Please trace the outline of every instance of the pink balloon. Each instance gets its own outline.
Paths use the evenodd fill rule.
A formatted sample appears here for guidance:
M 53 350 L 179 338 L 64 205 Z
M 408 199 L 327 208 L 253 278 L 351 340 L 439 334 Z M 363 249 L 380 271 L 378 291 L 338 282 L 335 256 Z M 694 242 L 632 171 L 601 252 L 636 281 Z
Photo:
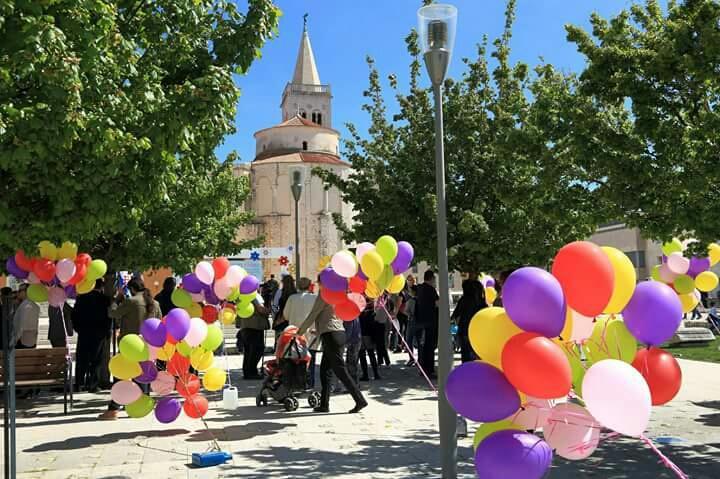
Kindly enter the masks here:
M 366 308 L 367 303 L 365 297 L 361 294 L 355 293 L 352 293 L 348 294 L 348 299 L 357 305 L 361 312 L 362 311 Z
M 66 298 L 66 294 L 63 288 L 57 287 L 48 288 L 48 302 L 51 306 L 58 307 L 58 308 L 62 307 L 65 302 Z
M 193 301 L 193 302 L 197 303 L 202 302 L 205 300 L 204 294 L 202 292 L 200 293 L 192 293 L 190 294 Z
M 157 358 L 157 351 L 159 348 L 148 344 L 149 357 L 148 358 L 149 361 L 155 361 Z
M 506 419 L 526 430 L 534 430 L 544 428 L 550 417 L 550 412 L 555 402 L 554 400 L 542 399 L 527 396 L 527 400 L 518 411 Z
M 238 287 L 241 280 L 246 274 L 244 270 L 240 266 L 236 265 L 232 265 L 228 270 L 225 275 L 224 279 L 227 279 L 228 283 L 231 287 Z
M 196 265 L 194 273 L 199 280 L 203 283 L 209 285 L 213 283 L 214 277 L 214 270 L 211 263 L 205 261 L 201 261 Z
M 223 277 L 223 278 L 214 282 L 213 290 L 218 299 L 222 300 L 226 299 L 231 292 L 231 286 L 227 279 L 227 277 Z
M 27 279 L 27 282 L 31 284 L 39 284 L 40 282 L 40 280 L 34 272 L 29 272 Z
M 659 276 L 662 282 L 667 283 L 673 283 L 678 274 L 677 274 L 670 270 L 669 266 L 665 263 L 660 266 L 659 271 Z
M 586 409 L 578 405 L 570 403 L 563 403 L 555 406 L 551 411 L 548 424 L 543 431 L 544 439 L 560 456 L 570 460 L 580 460 L 589 457 L 599 445 L 601 426 Z
M 576 342 L 580 342 L 585 340 L 591 336 L 594 326 L 594 318 L 584 316 L 575 311 L 572 311 L 572 317 L 573 321 L 572 330 L 570 341 Z
M 155 380 L 151 382 L 150 386 L 152 391 L 157 394 L 162 396 L 170 394 L 174 391 L 176 382 L 175 377 L 166 371 L 159 371 L 157 376 Z
M 583 379 L 582 388 L 583 398 L 589 411 L 595 419 L 608 428 L 625 435 L 637 437 L 643 433 L 649 421 L 651 410 L 651 396 L 647 383 L 641 374 L 629 364 L 615 359 L 606 359 L 596 363 L 588 369 Z
M 678 275 L 685 274 L 689 270 L 690 264 L 690 260 L 686 258 L 679 252 L 674 252 L 668 256 L 667 261 L 667 266 L 669 270 L 673 273 Z
M 56 267 L 56 275 L 59 280 L 63 283 L 67 283 L 75 274 L 76 270 L 76 266 L 74 262 L 69 259 L 62 259 L 57 262 Z
M 208 327 L 207 323 L 203 320 L 199 318 L 191 318 L 190 328 L 187 334 L 183 339 L 186 343 L 192 347 L 200 345 L 205 339 L 207 335 Z
M 127 380 L 123 380 L 114 384 L 111 389 L 111 397 L 114 402 L 123 405 L 127 405 L 139 399 L 142 394 L 140 387 L 132 381 Z
M 345 278 L 351 278 L 357 274 L 358 266 L 355 256 L 350 251 L 341 251 L 333 254 L 331 261 L 331 265 L 334 271 L 339 275 Z
M 358 262 L 361 262 L 363 257 L 366 253 L 375 249 L 375 245 L 371 243 L 367 242 L 364 242 L 357 245 L 355 254 Z

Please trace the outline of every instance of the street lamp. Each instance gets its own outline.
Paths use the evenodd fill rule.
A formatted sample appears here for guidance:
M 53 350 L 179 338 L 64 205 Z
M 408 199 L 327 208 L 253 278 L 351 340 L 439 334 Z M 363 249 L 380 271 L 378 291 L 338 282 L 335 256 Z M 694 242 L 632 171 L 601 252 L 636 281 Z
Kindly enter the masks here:
M 442 475 L 446 479 L 454 479 L 457 475 L 456 465 L 457 449 L 456 426 L 457 416 L 447 400 L 445 393 L 446 382 L 452 366 L 453 356 L 451 341 L 449 315 L 449 277 L 447 251 L 447 231 L 442 100 L 442 84 L 446 75 L 453 47 L 456 27 L 457 13 L 456 7 L 445 4 L 431 4 L 418 9 L 419 38 L 427 69 L 433 88 L 435 107 L 435 156 L 437 211 L 437 253 L 439 273 L 439 312 L 438 359 L 439 397 L 438 404 Z
M 302 180 L 300 170 L 293 171 L 293 182 L 291 186 L 291 190 L 295 201 L 295 260 L 296 264 L 295 273 L 296 279 L 300 278 L 301 270 L 300 266 L 299 231 L 299 202 L 302 191 Z

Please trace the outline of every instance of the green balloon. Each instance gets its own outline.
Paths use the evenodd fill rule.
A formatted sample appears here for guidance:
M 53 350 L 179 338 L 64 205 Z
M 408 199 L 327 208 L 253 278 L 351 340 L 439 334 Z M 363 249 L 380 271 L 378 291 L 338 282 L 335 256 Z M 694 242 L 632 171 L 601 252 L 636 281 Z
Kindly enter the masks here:
M 687 275 L 679 275 L 674 281 L 673 285 L 678 294 L 688 294 L 693 292 L 695 288 L 695 282 L 693 278 Z
M 252 293 L 244 294 L 238 294 L 239 304 L 242 305 L 246 305 L 251 303 L 257 297 L 257 293 L 253 292 Z
M 395 239 L 392 236 L 386 235 L 379 238 L 375 244 L 377 253 L 380 255 L 386 265 L 388 265 L 394 260 L 397 255 L 398 251 L 398 245 Z
M 147 361 L 149 358 L 149 349 L 143 339 L 138 334 L 127 334 L 121 339 L 119 347 L 120 354 L 130 361 L 137 362 Z
M 497 431 L 514 429 L 515 430 L 521 430 L 522 428 L 511 421 L 511 420 L 506 419 L 494 422 L 481 424 L 476 431 L 473 438 L 473 448 L 476 449 L 479 444 L 488 436 Z
M 651 278 L 655 281 L 662 281 L 660 275 L 660 273 L 661 265 L 657 265 L 655 266 L 654 266 L 651 272 Z
M 48 291 L 47 287 L 41 284 L 31 284 L 27 290 L 27 296 L 31 301 L 36 302 L 44 302 L 48 300 Z
M 386 290 L 390 285 L 394 277 L 394 271 L 390 265 L 386 265 L 380 277 L 376 282 L 376 284 L 381 291 Z
M 240 296 L 239 289 L 238 287 L 232 287 L 230 293 L 227 298 L 228 301 L 234 302 L 238 300 Z
M 637 351 L 637 341 L 627 328 L 624 322 L 620 319 L 598 318 L 592 332 L 587 344 L 588 352 L 588 360 L 593 364 L 605 359 L 615 359 L 630 363 L 633 361 Z
M 585 367 L 582 362 L 578 348 L 583 346 L 579 346 L 571 344 L 562 347 L 568 359 L 571 369 L 571 374 L 573 389 L 578 396 L 582 396 L 582 384 L 586 371 Z M 587 354 L 587 348 L 583 348 L 585 351 L 586 356 Z
M 107 271 L 107 264 L 101 259 L 92 260 L 87 269 L 86 277 L 94 280 L 98 279 L 104 276 Z
M 682 252 L 683 248 L 682 242 L 679 239 L 675 238 L 672 241 L 665 243 L 662 247 L 663 254 L 667 256 L 675 252 Z
M 181 355 L 185 357 L 189 357 L 191 355 L 192 351 L 192 347 L 183 340 L 176 344 L 176 351 Z
M 184 290 L 180 288 L 176 288 L 171 295 L 171 300 L 174 305 L 180 308 L 189 308 L 192 304 L 192 299 L 191 294 Z
M 155 405 L 155 401 L 150 397 L 144 394 L 134 402 L 126 406 L 125 409 L 129 417 L 136 418 L 141 418 L 147 416 L 153 409 Z
M 211 324 L 208 328 L 206 338 L 201 344 L 204 349 L 208 351 L 213 351 L 217 349 L 221 344 L 223 340 L 223 331 L 218 327 Z
M 254 307 L 252 303 L 248 303 L 244 304 L 242 303 L 237 307 L 236 311 L 237 315 L 241 318 L 247 318 L 251 317 L 254 313 Z

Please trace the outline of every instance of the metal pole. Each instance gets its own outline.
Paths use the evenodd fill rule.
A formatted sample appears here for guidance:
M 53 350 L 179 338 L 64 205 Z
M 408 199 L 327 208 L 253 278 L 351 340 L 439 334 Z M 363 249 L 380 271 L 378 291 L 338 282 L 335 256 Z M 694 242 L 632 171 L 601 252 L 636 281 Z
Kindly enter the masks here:
M 296 280 L 301 277 L 300 256 L 300 252 L 299 245 L 300 247 L 299 232 L 299 194 L 295 201 L 295 259 L 296 265 L 295 276 Z
M 16 474 L 16 451 L 15 400 L 15 343 L 14 338 L 15 334 L 13 318 L 10 313 L 12 297 L 8 295 L 3 295 L 2 299 L 3 345 L 2 343 L 3 357 L 4 407 L 4 478 L 9 479 L 14 479 Z
M 439 290 L 438 355 L 439 400 L 438 405 L 442 475 L 443 479 L 455 479 L 457 475 L 456 463 L 457 457 L 457 440 L 456 436 L 457 416 L 447 400 L 445 393 L 446 382 L 452 367 L 453 359 L 453 351 L 451 343 L 449 312 L 449 278 L 447 250 L 447 230 L 444 153 L 443 116 L 441 83 L 434 83 L 433 88 L 435 104 L 435 141 L 437 216 L 437 250 L 439 274 L 438 286 Z

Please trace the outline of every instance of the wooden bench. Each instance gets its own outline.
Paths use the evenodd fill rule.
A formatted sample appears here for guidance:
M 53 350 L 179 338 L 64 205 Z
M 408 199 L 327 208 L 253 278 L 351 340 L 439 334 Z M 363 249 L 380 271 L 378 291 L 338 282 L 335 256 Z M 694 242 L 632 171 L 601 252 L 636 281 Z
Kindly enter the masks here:
M 64 414 L 68 413 L 68 395 L 71 409 L 73 400 L 71 366 L 70 361 L 67 357 L 67 348 L 38 348 L 34 349 L 16 349 L 15 354 L 15 389 L 49 389 L 62 386 L 64 393 Z M 5 372 L 3 368 L 2 354 L 0 350 L 0 389 L 2 386 Z

